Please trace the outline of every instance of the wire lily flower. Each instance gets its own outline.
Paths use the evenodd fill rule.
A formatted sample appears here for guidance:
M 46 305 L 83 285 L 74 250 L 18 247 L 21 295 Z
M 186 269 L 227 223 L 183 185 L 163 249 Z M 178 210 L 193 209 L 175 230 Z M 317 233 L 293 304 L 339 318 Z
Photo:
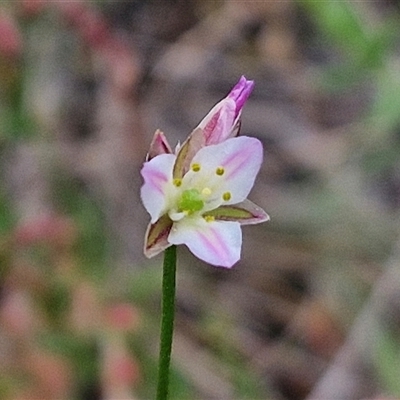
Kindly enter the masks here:
M 253 87 L 253 82 L 242 77 L 227 97 L 216 105 L 174 154 L 161 130 L 156 132 L 149 153 L 141 172 L 144 182 L 141 191 L 142 201 L 151 218 L 146 235 L 144 252 L 147 257 L 152 257 L 173 245 L 185 244 L 195 256 L 212 265 L 231 268 L 240 258 L 242 240 L 241 225 L 262 223 L 270 217 L 260 208 L 247 199 L 262 162 L 263 150 L 261 142 L 255 138 L 243 136 L 236 138 L 241 110 Z

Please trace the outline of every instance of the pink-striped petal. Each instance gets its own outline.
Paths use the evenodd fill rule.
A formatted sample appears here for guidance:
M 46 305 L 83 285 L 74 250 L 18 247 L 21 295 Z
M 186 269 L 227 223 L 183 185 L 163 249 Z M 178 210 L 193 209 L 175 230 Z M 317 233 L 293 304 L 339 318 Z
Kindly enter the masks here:
M 171 244 L 185 244 L 195 256 L 206 262 L 215 266 L 230 268 L 240 259 L 242 239 L 242 234 L 239 222 L 221 222 L 217 221 L 207 222 L 203 217 L 198 218 L 188 218 L 184 219 L 178 223 L 175 223 L 169 235 L 168 240 Z
M 149 161 L 144 163 L 141 173 L 144 180 L 144 183 L 141 189 L 141 198 L 144 206 L 150 215 L 152 223 L 155 223 L 166 210 L 169 199 L 169 191 L 172 185 L 172 176 L 173 166 L 177 157 L 172 154 L 163 154 L 153 158 Z
M 263 152 L 262 144 L 258 139 L 242 136 L 243 137 L 231 138 L 220 144 L 205 147 L 196 154 L 192 161 L 192 165 L 197 164 L 201 166 L 201 172 L 188 171 L 183 180 L 183 187 L 195 187 L 201 192 L 205 186 L 213 192 L 213 198 L 220 198 L 221 202 L 209 202 L 212 207 L 207 210 L 215 208 L 222 204 L 236 204 L 246 199 L 253 185 L 262 162 Z M 222 202 L 223 193 L 230 192 L 230 199 Z M 221 167 L 225 170 L 222 175 L 216 174 L 216 170 Z

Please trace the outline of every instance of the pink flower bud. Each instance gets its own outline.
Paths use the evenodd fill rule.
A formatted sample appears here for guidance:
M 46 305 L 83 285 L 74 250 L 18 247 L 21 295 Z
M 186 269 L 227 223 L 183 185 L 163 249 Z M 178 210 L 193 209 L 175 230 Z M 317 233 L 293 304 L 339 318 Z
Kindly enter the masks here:
M 239 121 L 242 109 L 246 101 L 250 95 L 254 86 L 254 82 L 249 80 L 248 81 L 243 75 L 238 82 L 224 99 L 217 103 L 200 123 L 197 128 L 202 129 L 205 139 L 207 145 L 220 143 L 231 137 L 237 136 L 239 127 Z

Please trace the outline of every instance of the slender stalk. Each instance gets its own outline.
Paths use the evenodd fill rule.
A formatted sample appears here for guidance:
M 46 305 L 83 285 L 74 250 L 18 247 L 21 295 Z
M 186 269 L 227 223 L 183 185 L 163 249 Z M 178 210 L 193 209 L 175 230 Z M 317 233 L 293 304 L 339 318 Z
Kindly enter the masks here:
M 166 400 L 168 397 L 169 375 L 169 371 L 171 355 L 174 324 L 175 304 L 176 270 L 176 246 L 173 245 L 166 249 L 164 253 L 163 275 L 162 292 L 162 314 L 160 342 L 159 368 L 158 373 L 157 400 Z

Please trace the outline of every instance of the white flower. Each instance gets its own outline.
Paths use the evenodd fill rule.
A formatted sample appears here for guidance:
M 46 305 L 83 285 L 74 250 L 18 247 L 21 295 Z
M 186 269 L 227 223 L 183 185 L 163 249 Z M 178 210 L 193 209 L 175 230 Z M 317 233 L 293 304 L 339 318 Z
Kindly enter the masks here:
M 220 143 L 203 146 L 193 156 L 188 157 L 180 150 L 178 155 L 165 152 L 154 157 L 145 163 L 141 172 L 144 179 L 141 195 L 144 206 L 151 216 L 151 221 L 146 234 L 145 247 L 145 256 L 152 257 L 171 245 L 185 244 L 194 255 L 208 263 L 218 266 L 230 267 L 239 260 L 242 241 L 241 229 L 240 225 L 260 223 L 270 219 L 266 213 L 247 199 L 262 162 L 263 151 L 261 142 L 255 138 L 245 137 L 237 137 L 224 140 Z
M 144 252 L 147 257 L 154 256 L 172 245 L 184 244 L 199 258 L 215 266 L 231 267 L 240 257 L 242 239 L 240 225 L 261 223 L 268 220 L 269 216 L 260 208 L 247 199 L 262 162 L 262 145 L 257 139 L 248 137 L 237 137 L 240 127 L 240 118 L 242 109 L 253 89 L 255 83 L 242 76 L 226 97 L 216 104 L 182 144 L 173 152 L 164 135 L 159 129 L 155 132 L 146 161 L 141 171 L 144 181 L 141 191 L 142 202 L 152 218 L 146 233 Z

